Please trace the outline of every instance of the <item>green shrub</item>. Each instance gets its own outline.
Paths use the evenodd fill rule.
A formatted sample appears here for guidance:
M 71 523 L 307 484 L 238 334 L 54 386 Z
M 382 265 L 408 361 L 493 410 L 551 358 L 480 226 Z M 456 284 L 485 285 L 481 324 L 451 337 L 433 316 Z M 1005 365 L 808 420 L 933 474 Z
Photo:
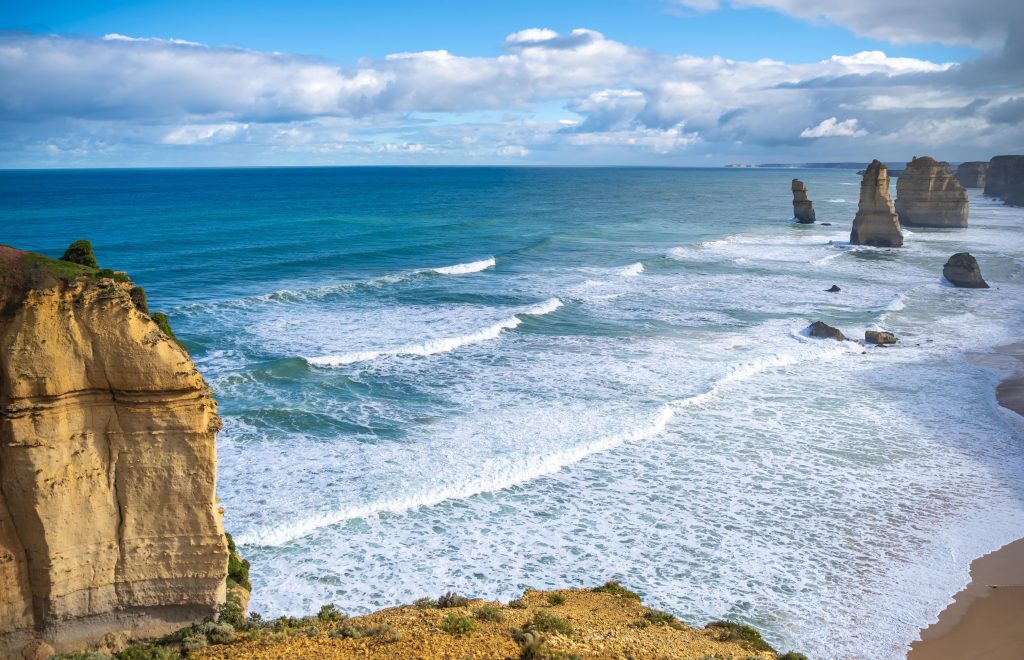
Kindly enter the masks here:
M 317 617 L 320 621 L 327 622 L 335 622 L 343 620 L 347 616 L 339 610 L 335 604 L 331 603 L 322 606 L 318 612 Z
M 678 629 L 683 629 L 686 627 L 675 616 L 667 612 L 656 610 L 651 610 L 644 614 L 644 619 L 655 625 L 666 625 Z
M 448 592 L 437 599 L 436 608 L 443 609 L 467 606 L 471 600 L 454 592 Z
M 73 263 L 91 268 L 98 269 L 99 265 L 97 261 L 90 241 L 86 240 L 79 240 L 74 242 L 69 246 L 60 260 Z
M 109 268 L 105 268 L 99 270 L 96 274 L 97 277 L 107 278 L 122 282 L 126 282 L 130 281 L 127 275 L 121 272 L 116 272 Z
M 133 303 L 138 310 L 146 314 L 149 314 L 148 302 L 146 293 L 144 287 L 134 286 L 130 292 L 130 296 Z
M 418 598 L 414 603 L 414 606 L 420 609 L 432 609 L 437 608 L 437 601 L 428 597 Z
M 524 598 L 520 597 L 509 602 L 508 607 L 515 609 L 527 609 L 527 605 Z
M 803 654 L 791 651 L 786 653 L 778 656 L 778 660 L 808 660 L 807 656 Z
M 547 601 L 549 605 L 556 606 L 564 604 L 566 602 L 566 598 L 563 594 L 555 592 L 557 593 L 552 593 L 547 596 Z
M 641 618 L 634 621 L 627 625 L 631 627 L 639 629 L 643 629 L 648 627 L 652 624 L 645 618 Z
M 218 606 L 217 611 L 217 621 L 229 625 L 234 629 L 243 629 L 246 625 L 245 614 L 237 594 L 229 593 L 225 602 Z
M 599 587 L 592 589 L 595 592 L 601 592 L 640 601 L 641 597 L 636 593 L 624 587 L 617 581 L 612 580 Z
M 579 660 L 580 656 L 566 653 L 548 648 L 542 640 L 535 640 L 522 644 L 519 658 L 521 660 Z
M 185 653 L 192 653 L 200 651 L 208 646 L 207 640 L 204 636 L 198 635 L 187 636 L 181 641 L 182 649 Z
M 166 647 L 158 646 L 151 644 L 137 644 L 129 647 L 120 652 L 116 653 L 113 657 L 117 660 L 179 660 L 181 653 Z
M 333 632 L 329 633 L 329 637 L 344 639 L 358 639 L 366 637 L 372 637 L 381 641 L 389 643 L 398 641 L 401 637 L 398 631 L 389 625 L 382 625 L 371 627 L 355 625 L 346 623 L 338 627 Z
M 719 641 L 736 641 L 750 650 L 775 652 L 773 648 L 765 642 L 759 631 L 748 625 L 732 621 L 724 620 L 711 622 L 706 627 L 717 630 Z
M 463 635 L 472 633 L 476 625 L 472 618 L 451 613 L 445 617 L 440 626 L 441 630 L 453 635 Z
M 180 341 L 177 338 L 171 328 L 166 314 L 159 312 L 151 313 L 151 318 L 156 322 L 160 330 L 169 338 L 181 345 Z
M 554 632 L 569 636 L 574 633 L 573 627 L 564 619 L 544 610 L 539 610 L 534 613 L 531 626 L 535 630 L 542 632 Z
M 207 639 L 212 644 L 227 644 L 234 640 L 235 636 L 235 630 L 233 626 L 225 622 L 220 622 L 208 621 L 201 624 L 198 629 Z
M 499 622 L 504 619 L 499 607 L 492 605 L 482 605 L 474 610 L 474 617 L 480 621 Z

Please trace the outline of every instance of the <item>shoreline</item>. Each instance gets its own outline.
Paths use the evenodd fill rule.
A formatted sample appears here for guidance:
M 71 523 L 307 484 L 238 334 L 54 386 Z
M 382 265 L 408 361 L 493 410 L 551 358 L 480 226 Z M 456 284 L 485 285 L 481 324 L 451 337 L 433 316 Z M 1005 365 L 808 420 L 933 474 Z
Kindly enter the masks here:
M 912 643 L 907 660 L 955 660 L 968 657 L 980 660 L 1009 660 L 1020 657 L 1020 649 L 1024 647 L 1024 626 L 1019 625 L 1024 609 L 1024 537 L 974 560 L 970 565 L 970 584 L 953 596 L 953 601 L 938 615 L 938 620 L 920 631 L 920 639 Z M 995 389 L 996 399 L 1004 415 L 1020 416 L 1024 429 L 1024 341 L 995 348 L 991 353 L 967 355 L 970 361 L 999 373 L 1001 378 Z

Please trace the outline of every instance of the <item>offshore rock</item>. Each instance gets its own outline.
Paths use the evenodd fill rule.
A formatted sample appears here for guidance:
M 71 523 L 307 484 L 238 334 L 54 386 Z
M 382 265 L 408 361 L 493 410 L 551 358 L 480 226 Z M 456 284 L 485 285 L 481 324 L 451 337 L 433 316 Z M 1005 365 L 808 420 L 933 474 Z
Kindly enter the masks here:
M 884 331 L 877 331 L 867 330 L 865 333 L 865 342 L 877 345 L 886 345 L 895 344 L 897 341 L 897 337 L 892 332 Z
M 958 253 L 951 256 L 943 268 L 943 276 L 956 287 L 967 288 L 990 288 L 982 277 L 980 267 L 976 258 L 968 253 Z
M 0 657 L 13 657 L 50 646 L 62 653 L 134 638 L 160 636 L 211 614 L 225 598 L 228 552 L 215 493 L 216 473 L 215 436 L 221 425 L 211 392 L 190 359 L 132 299 L 128 278 L 106 276 L 92 268 L 0 246 Z
M 948 171 L 946 163 L 941 163 L 928 156 L 914 158 L 906 167 L 897 182 L 897 198 L 895 202 L 895 209 L 898 214 L 901 225 L 946 228 L 960 228 L 967 227 L 969 206 L 967 192 L 957 179 Z
M 806 186 L 803 182 L 797 179 L 792 179 L 792 185 L 794 216 L 799 223 L 806 224 L 810 224 L 815 222 L 815 213 L 812 202 L 808 199 Z
M 852 227 L 850 243 L 880 247 L 902 247 L 903 241 L 899 219 L 895 211 L 889 192 L 889 177 L 886 165 L 875 159 L 866 170 L 862 180 L 858 210 Z
M 992 158 L 989 165 L 984 192 L 986 196 L 1003 199 L 1007 204 L 1018 206 L 1024 206 L 1024 155 L 1005 155 Z
M 835 293 L 840 292 L 841 288 L 837 285 L 833 284 L 830 288 L 826 290 L 826 292 Z
M 841 331 L 820 321 L 816 321 L 807 328 L 809 336 L 819 338 L 828 338 L 843 341 L 847 339 Z
M 956 175 L 957 179 L 964 188 L 984 188 L 986 184 L 986 177 L 989 165 L 987 162 L 974 161 L 970 162 L 961 163 L 958 167 Z

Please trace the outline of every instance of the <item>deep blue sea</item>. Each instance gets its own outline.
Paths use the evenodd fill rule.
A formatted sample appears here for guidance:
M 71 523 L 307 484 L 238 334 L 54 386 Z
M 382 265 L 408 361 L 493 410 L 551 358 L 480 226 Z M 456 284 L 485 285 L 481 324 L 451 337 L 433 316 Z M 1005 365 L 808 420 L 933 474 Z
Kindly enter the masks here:
M 219 493 L 226 511 L 225 524 L 252 563 L 253 608 L 266 616 L 306 613 L 329 601 L 354 614 L 449 591 L 505 600 L 531 587 L 591 586 L 615 578 L 642 593 L 647 603 L 696 624 L 727 617 L 755 624 L 776 646 L 828 658 L 897 658 L 967 581 L 970 560 L 1024 534 L 1024 432 L 993 398 L 996 374 L 969 363 L 964 354 L 1019 339 L 1024 299 L 1024 212 L 971 194 L 970 229 L 907 231 L 904 250 L 848 246 L 860 181 L 855 172 L 837 170 L 297 168 L 0 172 L 0 242 L 58 257 L 72 240 L 90 238 L 102 265 L 126 271 L 148 292 L 151 309 L 164 311 L 217 395 L 225 427 L 219 438 Z M 870 328 L 893 329 L 902 341 L 888 350 L 807 338 L 801 330 L 819 318 L 857 338 Z M 991 290 L 955 290 L 940 279 L 944 260 L 963 249 L 978 256 Z M 806 181 L 821 225 L 792 223 L 790 179 Z

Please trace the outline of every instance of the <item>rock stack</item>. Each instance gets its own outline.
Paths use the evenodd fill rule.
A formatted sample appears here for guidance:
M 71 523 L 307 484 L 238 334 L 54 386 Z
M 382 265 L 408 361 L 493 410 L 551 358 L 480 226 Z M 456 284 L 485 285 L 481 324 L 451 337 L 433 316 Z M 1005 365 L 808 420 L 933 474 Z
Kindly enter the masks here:
M 1008 204 L 1018 206 L 1024 206 L 1024 156 L 1020 155 L 995 156 L 990 162 L 986 179 L 984 194 L 990 197 L 1000 198 Z
M 811 224 L 815 222 L 815 213 L 812 202 L 808 198 L 807 193 L 807 189 L 804 183 L 798 179 L 792 179 L 792 185 L 794 216 L 800 224 Z
M 949 171 L 946 163 L 939 162 L 928 156 L 914 158 L 906 167 L 897 182 L 897 196 L 895 207 L 901 225 L 926 227 L 955 228 L 967 227 L 968 219 L 968 198 L 966 190 Z
M 889 190 L 889 178 L 886 165 L 875 159 L 866 170 L 862 180 L 858 210 L 852 227 L 850 243 L 880 247 L 902 247 L 903 241 L 899 219 L 895 211 Z
M 133 285 L 123 276 L 0 246 L 0 453 L 0 658 L 17 657 L 46 648 L 68 653 L 93 645 L 122 644 L 130 638 L 160 636 L 210 615 L 225 599 L 228 551 L 216 494 L 216 434 L 221 425 L 211 392 L 187 354 L 131 296 Z
M 963 288 L 989 288 L 987 282 L 983 279 L 977 259 L 969 253 L 958 253 L 951 256 L 943 268 L 943 276 L 956 287 Z
M 975 161 L 962 163 L 958 167 L 956 175 L 957 179 L 964 188 L 984 188 L 986 184 L 986 176 L 989 165 L 987 162 L 981 162 Z

